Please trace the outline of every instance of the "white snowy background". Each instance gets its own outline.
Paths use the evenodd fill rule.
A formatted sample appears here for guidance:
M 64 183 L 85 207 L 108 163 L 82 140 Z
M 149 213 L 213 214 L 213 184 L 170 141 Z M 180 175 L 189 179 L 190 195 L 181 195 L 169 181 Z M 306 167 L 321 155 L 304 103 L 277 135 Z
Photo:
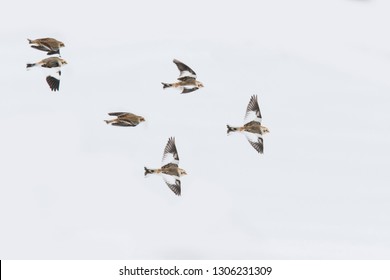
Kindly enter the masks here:
M 0 259 L 390 259 L 390 44 L 390 2 L 385 0 L 322 0 L 160 1 L 6 1 L 2 2 L 0 13 L 0 99 Z M 25 64 L 45 58 L 46 54 L 29 47 L 26 38 L 54 37 L 66 43 L 60 54 L 70 63 L 63 68 L 60 92 L 52 93 L 45 81 L 46 72 L 39 68 L 26 71 Z M 249 99 L 254 94 L 258 95 L 264 125 L 271 130 L 264 138 L 265 153 L 259 156 L 242 135 L 226 136 L 226 124 L 241 125 Z M 175 135 L 181 166 L 189 174 L 182 179 L 182 197 L 175 196 L 158 175 L 144 179 L 143 166 L 158 168 L 167 139 Z M 175 90 L 162 90 L 161 81 L 173 82 L 178 74 L 173 58 L 181 60 L 195 70 L 206 87 L 188 95 L 181 95 Z M 108 111 L 127 111 L 144 116 L 148 122 L 133 128 L 112 127 L 104 124 Z

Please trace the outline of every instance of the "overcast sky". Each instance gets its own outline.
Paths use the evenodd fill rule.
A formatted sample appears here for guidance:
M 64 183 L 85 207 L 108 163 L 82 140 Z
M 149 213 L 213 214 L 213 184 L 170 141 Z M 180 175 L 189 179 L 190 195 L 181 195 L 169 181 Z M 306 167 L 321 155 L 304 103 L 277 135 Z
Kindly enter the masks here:
M 162 1 L 6 1 L 0 11 L 1 40 L 0 105 L 0 259 L 390 259 L 390 147 L 390 74 L 389 2 L 385 0 L 357 1 L 349 0 L 203 1 L 187 2 L 170 0 Z M 46 54 L 29 47 L 27 39 L 53 37 L 66 43 L 60 54 L 69 62 L 62 70 L 60 92 L 52 94 L 45 80 L 46 72 L 38 68 L 26 71 L 25 64 L 45 58 Z M 158 175 L 144 178 L 143 167 L 159 167 L 166 141 L 175 135 L 181 166 L 189 174 L 182 179 L 182 197 L 175 196 Z M 264 155 L 258 155 L 242 134 L 226 135 L 226 124 L 242 125 L 249 98 L 257 93 L 264 124 L 271 130 L 264 138 Z M 161 82 L 173 82 L 179 73 L 172 61 L 176 57 L 195 71 L 205 87 L 191 94 L 181 95 L 173 89 L 162 90 Z M 110 127 L 103 121 L 111 111 L 128 111 L 145 117 L 148 121 L 132 128 Z

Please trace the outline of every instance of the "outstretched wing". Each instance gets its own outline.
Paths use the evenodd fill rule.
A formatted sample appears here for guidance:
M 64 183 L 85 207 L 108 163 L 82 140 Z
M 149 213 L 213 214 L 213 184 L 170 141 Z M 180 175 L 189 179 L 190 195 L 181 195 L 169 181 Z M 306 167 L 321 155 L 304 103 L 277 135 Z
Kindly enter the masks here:
M 108 113 L 108 115 L 113 116 L 121 116 L 129 113 L 125 112 L 110 112 L 112 113 Z
M 262 118 L 256 95 L 252 95 L 246 110 L 245 119 L 245 123 L 247 123 L 251 121 L 255 121 L 261 123 L 262 119 Z
M 179 178 L 180 177 L 175 176 L 171 176 L 163 174 L 163 176 L 162 176 L 164 180 L 167 185 L 175 194 L 176 195 L 180 196 L 181 194 L 181 182 Z
M 51 49 L 45 46 L 41 45 L 31 45 L 31 47 L 39 50 L 47 52 L 51 51 Z
M 245 135 L 248 141 L 251 145 L 258 153 L 263 154 L 263 139 L 261 135 L 256 133 L 251 133 L 245 132 Z
M 122 121 L 123 120 L 119 120 L 116 122 L 110 123 L 114 126 L 130 127 L 132 127 L 136 126 L 136 125 L 130 122 Z
M 164 150 L 162 162 L 162 166 L 169 164 L 175 165 L 177 167 L 179 164 L 179 158 L 177 150 L 175 144 L 175 139 L 174 137 L 170 137 L 168 141 Z
M 185 77 L 189 77 L 197 79 L 196 78 L 196 73 L 189 67 L 183 63 L 176 59 L 173 60 L 173 61 L 176 65 L 178 68 L 180 72 L 180 75 L 178 79 L 181 80 Z
M 52 91 L 59 91 L 60 81 L 60 80 L 54 77 L 49 75 L 49 76 L 46 77 L 46 80 L 49 86 Z

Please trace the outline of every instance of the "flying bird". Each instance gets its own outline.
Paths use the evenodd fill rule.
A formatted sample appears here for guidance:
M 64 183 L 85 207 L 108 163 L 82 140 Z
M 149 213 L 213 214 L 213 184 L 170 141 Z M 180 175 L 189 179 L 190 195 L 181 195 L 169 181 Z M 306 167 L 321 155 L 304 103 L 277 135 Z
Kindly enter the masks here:
M 116 126 L 128 127 L 132 127 L 137 126 L 140 122 L 144 122 L 145 121 L 144 117 L 136 115 L 131 113 L 123 112 L 114 112 L 112 113 L 108 113 L 108 115 L 112 116 L 116 116 L 116 118 L 111 120 L 105 120 L 106 123 L 109 124 Z
M 59 70 L 62 66 L 67 64 L 67 63 L 64 59 L 57 57 L 49 57 L 35 63 L 28 63 L 27 65 L 27 69 L 38 66 L 45 68 L 58 68 L 58 72 L 57 70 L 56 73 L 49 75 L 45 78 L 49 86 L 52 91 L 57 91 L 59 90 L 60 82 L 61 70 Z
M 263 154 L 263 134 L 269 133 L 269 129 L 266 127 L 261 125 L 262 118 L 256 95 L 252 95 L 246 110 L 245 118 L 245 122 L 244 126 L 238 127 L 234 127 L 227 125 L 227 131 L 228 135 L 233 132 L 243 132 L 249 142 L 255 150 L 259 153 Z
M 185 170 L 178 167 L 179 163 L 179 158 L 175 143 L 175 138 L 171 137 L 168 141 L 164 150 L 162 162 L 162 167 L 158 169 L 149 169 L 146 167 L 144 167 L 145 171 L 145 176 L 152 174 L 161 174 L 165 182 L 168 186 L 176 195 L 181 196 L 181 184 L 180 177 L 187 174 Z
M 189 67 L 183 63 L 176 59 L 173 60 L 180 72 L 180 75 L 177 80 L 179 81 L 172 83 L 166 83 L 162 82 L 163 86 L 163 89 L 172 87 L 175 88 L 179 88 L 183 91 L 181 93 L 183 94 L 195 91 L 199 89 L 200 88 L 204 87 L 202 83 L 201 82 L 196 80 L 197 76 L 195 72 Z
M 68 63 L 63 59 L 59 57 L 49 57 L 35 63 L 29 63 L 27 64 L 27 68 L 35 67 L 36 66 L 40 66 L 46 68 L 59 68 Z
M 30 40 L 32 39 L 27 39 L 32 48 L 34 48 L 42 51 L 47 52 L 47 55 L 58 54 L 60 55 L 60 49 L 61 47 L 65 47 L 64 43 L 53 38 L 39 38 L 41 39 Z

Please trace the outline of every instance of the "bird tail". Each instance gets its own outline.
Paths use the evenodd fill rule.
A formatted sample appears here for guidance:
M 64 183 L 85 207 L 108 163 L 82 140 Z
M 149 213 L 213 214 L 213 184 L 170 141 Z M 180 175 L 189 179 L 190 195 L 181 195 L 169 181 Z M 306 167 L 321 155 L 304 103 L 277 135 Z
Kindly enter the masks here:
M 167 83 L 163 83 L 162 81 L 163 89 L 167 88 L 172 87 L 172 84 Z
M 27 64 L 26 68 L 30 68 L 36 66 L 36 63 L 27 63 Z
M 152 174 L 155 173 L 155 170 L 151 169 L 149 169 L 146 167 L 144 167 L 145 170 L 144 175 L 147 176 L 148 174 Z
M 227 134 L 232 133 L 230 132 L 234 132 L 238 130 L 238 128 L 229 126 L 228 124 L 227 127 Z

